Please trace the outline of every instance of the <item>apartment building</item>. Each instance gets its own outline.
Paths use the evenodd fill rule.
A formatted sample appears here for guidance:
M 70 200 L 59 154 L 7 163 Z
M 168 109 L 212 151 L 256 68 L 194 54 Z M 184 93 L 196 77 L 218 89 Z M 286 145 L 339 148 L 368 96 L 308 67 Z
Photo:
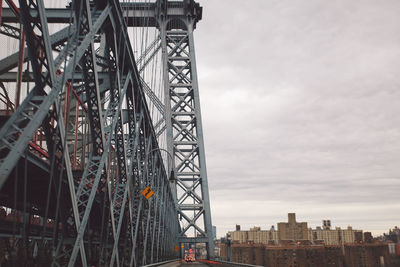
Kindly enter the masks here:
M 282 222 L 278 223 L 278 228 L 279 240 L 304 240 L 308 239 L 308 230 L 307 223 L 305 222 L 297 222 L 296 219 L 296 214 L 294 213 L 289 213 L 288 216 L 288 222 Z
M 347 244 L 360 243 L 363 241 L 363 231 L 354 229 L 350 226 L 344 229 L 337 227 L 335 229 L 331 229 L 331 220 L 323 220 L 322 227 L 318 227 L 315 229 L 307 228 L 307 222 L 296 222 L 296 213 L 288 213 L 288 222 L 282 222 L 278 223 L 278 230 L 276 231 L 273 225 L 270 230 L 262 230 L 261 227 L 255 227 L 242 231 L 240 225 L 236 225 L 236 231 L 229 232 L 232 242 L 240 244 L 254 243 L 257 244 L 267 244 L 272 245 L 282 243 L 286 240 L 298 241 L 307 240 L 314 244 L 319 244 L 332 245 L 334 246 Z

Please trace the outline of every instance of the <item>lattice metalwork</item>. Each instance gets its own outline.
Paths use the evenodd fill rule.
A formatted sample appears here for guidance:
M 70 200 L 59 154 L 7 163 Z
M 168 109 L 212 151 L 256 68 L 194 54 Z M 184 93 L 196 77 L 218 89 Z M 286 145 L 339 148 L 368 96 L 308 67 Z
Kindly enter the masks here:
M 123 15 L 124 10 L 117 1 L 72 1 L 66 8 L 55 10 L 46 9 L 43 0 L 21 0 L 15 5 L 12 0 L 7 0 L 8 7 L 3 9 L 0 32 L 2 38 L 11 38 L 19 42 L 19 51 L 5 55 L 0 61 L 1 108 L 0 115 L 0 242 L 7 245 L 4 251 L 8 263 L 42 266 L 139 266 L 177 257 L 176 248 L 180 231 L 174 194 L 171 189 L 169 173 L 165 167 L 145 95 L 149 88 L 142 86 L 143 80 L 136 64 L 127 28 L 128 18 Z M 140 193 L 148 186 L 155 192 L 149 200 Z M 49 31 L 49 23 L 54 23 L 53 27 Z M 141 26 L 140 18 L 135 22 Z M 26 33 L 26 46 L 23 37 Z
M 179 239 L 181 243 L 206 243 L 209 257 L 213 257 L 214 251 L 207 175 L 198 85 L 195 56 L 193 31 L 197 22 L 202 18 L 202 8 L 193 1 L 175 2 L 158 2 L 158 16 L 160 27 L 162 47 L 165 95 L 165 113 L 168 150 L 172 152 L 174 156 L 173 160 L 176 174 L 175 191 L 179 215 L 181 221 L 182 231 Z M 183 14 L 176 14 L 175 9 L 183 10 Z

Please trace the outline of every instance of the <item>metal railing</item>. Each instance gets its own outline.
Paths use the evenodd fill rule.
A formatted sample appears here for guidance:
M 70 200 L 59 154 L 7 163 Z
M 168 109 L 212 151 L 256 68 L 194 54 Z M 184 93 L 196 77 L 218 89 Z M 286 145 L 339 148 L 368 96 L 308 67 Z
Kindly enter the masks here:
M 226 265 L 228 266 L 245 267 L 264 267 L 260 265 L 254 265 L 242 263 L 234 262 L 219 260 L 200 260 L 200 262 L 202 262 L 210 264 L 217 263 L 221 264 L 221 263 Z
M 148 267 L 159 266 L 170 263 L 178 261 L 180 261 L 180 259 L 173 259 L 175 260 L 171 260 L 155 263 L 151 264 L 142 266 L 140 267 Z

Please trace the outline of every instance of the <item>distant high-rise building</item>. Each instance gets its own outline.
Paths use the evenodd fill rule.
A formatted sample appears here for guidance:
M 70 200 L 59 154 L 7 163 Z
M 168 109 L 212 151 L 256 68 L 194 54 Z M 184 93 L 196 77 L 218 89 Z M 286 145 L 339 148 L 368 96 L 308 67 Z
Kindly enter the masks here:
M 349 226 L 343 230 L 339 227 L 332 229 L 330 220 L 322 220 L 322 227 L 317 225 L 316 229 L 307 228 L 307 223 L 303 222 L 296 222 L 296 218 L 294 213 L 290 213 L 288 216 L 288 223 L 278 223 L 278 232 L 273 225 L 269 230 L 263 230 L 259 227 L 255 226 L 249 230 L 239 230 L 241 229 L 240 225 L 236 225 L 236 231 L 230 232 L 231 239 L 234 243 L 245 244 L 249 243 L 275 245 L 295 242 L 300 244 L 305 240 L 309 241 L 310 244 L 323 245 L 331 245 L 360 244 L 369 240 L 364 238 L 362 230 L 356 230 Z
M 216 239 L 216 226 L 212 226 L 212 228 L 213 238 Z
M 272 231 L 267 230 L 263 230 L 262 231 L 260 227 L 254 227 L 247 231 L 234 231 L 230 233 L 231 237 L 231 240 L 235 243 L 246 243 L 250 242 L 260 244 L 266 244 L 271 243 L 275 244 L 279 243 L 278 232 L 274 230 Z
M 371 243 L 373 242 L 373 238 L 371 232 L 364 232 L 364 242 L 367 243 Z
M 236 231 L 240 231 L 241 230 L 241 226 L 240 225 L 236 225 Z
M 351 226 L 348 226 L 347 229 L 341 229 L 340 227 L 336 227 L 336 229 L 332 229 L 326 230 L 320 228 L 322 227 L 318 227 L 314 230 L 309 228 L 309 236 L 311 236 L 314 243 L 318 241 L 318 242 L 322 242 L 326 245 L 338 245 L 356 243 L 361 243 L 363 240 L 363 234 L 362 230 L 353 230 Z
M 330 230 L 331 228 L 331 221 L 329 220 L 323 220 L 323 228 L 322 226 L 323 230 Z
M 278 223 L 278 231 L 279 239 L 282 240 L 301 240 L 308 239 L 308 230 L 307 223 L 305 222 L 296 222 L 296 217 L 295 213 L 289 213 L 288 216 L 288 223 L 286 223 L 282 222 Z

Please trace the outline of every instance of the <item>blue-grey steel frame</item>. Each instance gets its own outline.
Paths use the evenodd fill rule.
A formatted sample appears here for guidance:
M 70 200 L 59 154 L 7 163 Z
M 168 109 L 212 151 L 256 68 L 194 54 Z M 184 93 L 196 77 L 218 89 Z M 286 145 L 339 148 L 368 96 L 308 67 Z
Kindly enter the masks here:
M 12 173 L 21 157 L 27 153 L 28 144 L 37 130 L 43 128 L 46 133 L 46 144 L 50 158 L 42 160 L 44 165 L 49 165 L 49 179 L 58 185 L 50 195 L 56 195 L 58 206 L 42 219 L 54 221 L 54 236 L 44 238 L 46 229 L 39 233 L 23 233 L 29 242 L 20 246 L 37 246 L 48 253 L 54 266 L 86 266 L 95 264 L 101 266 L 138 266 L 178 257 L 176 250 L 180 228 L 175 198 L 172 192 L 168 175 L 164 166 L 144 94 L 139 72 L 136 66 L 120 4 L 116 0 L 93 1 L 73 1 L 69 13 L 71 25 L 51 36 L 48 31 L 48 17 L 42 0 L 20 0 L 21 18 L 27 37 L 27 46 L 34 79 L 34 86 L 15 111 L 0 129 L 0 190 L 7 181 L 17 178 Z M 67 82 L 74 89 L 87 109 L 79 108 L 89 119 L 78 118 L 81 124 L 86 124 L 90 131 L 88 138 L 80 141 L 81 152 L 79 160 L 84 164 L 83 169 L 72 169 L 73 156 L 70 152 L 75 146 L 70 137 L 76 130 L 67 126 L 76 107 L 67 102 Z M 146 186 L 150 186 L 156 194 L 147 201 L 140 193 Z M 95 205 L 99 211 L 101 221 L 93 223 Z M 29 214 L 34 213 L 42 207 L 36 207 Z M 11 62 L 7 71 L 11 69 L 15 62 Z M 94 224 L 100 225 L 96 231 Z
M 173 190 L 177 200 L 177 204 L 182 230 L 179 237 L 179 243 L 206 243 L 209 258 L 214 258 L 214 250 L 208 184 L 206 165 L 203 133 L 195 55 L 193 32 L 197 22 L 202 18 L 202 8 L 192 0 L 190 1 L 158 1 L 156 11 L 159 24 L 163 62 L 166 130 L 168 150 L 174 155 L 174 166 L 176 173 L 176 179 Z

